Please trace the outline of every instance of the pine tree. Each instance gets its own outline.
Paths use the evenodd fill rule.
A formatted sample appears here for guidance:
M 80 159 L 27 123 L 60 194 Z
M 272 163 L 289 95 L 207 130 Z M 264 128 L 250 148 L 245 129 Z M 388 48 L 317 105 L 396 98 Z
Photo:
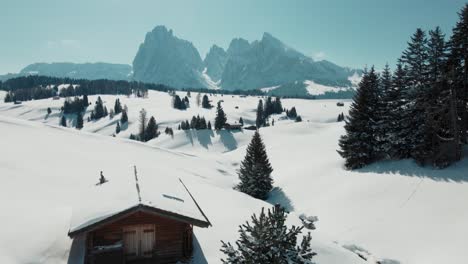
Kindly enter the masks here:
M 256 117 L 256 127 L 259 128 L 265 125 L 264 110 L 263 106 L 263 102 L 260 98 L 257 108 Z
M 205 94 L 202 99 L 202 107 L 208 109 L 212 108 L 212 106 L 209 100 L 207 95 Z
M 60 125 L 64 127 L 67 127 L 67 122 L 65 116 L 62 115 L 60 122 Z
M 244 123 L 243 119 L 241 116 L 239 119 L 239 125 L 240 123 L 243 127 Z
M 145 132 L 145 136 L 144 140 L 145 142 L 150 140 L 158 136 L 158 126 L 154 117 L 152 116 L 151 116 L 148 122 Z
M 207 129 L 210 130 L 212 130 L 212 126 L 210 121 L 208 121 L 207 125 Z
M 271 174 L 273 170 L 269 161 L 264 144 L 258 131 L 256 131 L 247 149 L 246 155 L 240 166 L 239 175 L 240 182 L 236 187 L 238 190 L 256 198 L 265 200 L 272 188 L 273 181 Z
M 141 141 L 145 141 L 146 132 L 147 118 L 147 113 L 145 109 L 141 109 L 139 117 L 139 137 Z
M 123 110 L 122 113 L 120 122 L 123 124 L 127 123 L 128 121 L 127 111 L 125 110 Z
M 385 100 L 389 109 L 384 129 L 387 129 L 385 142 L 381 149 L 394 159 L 401 159 L 410 157 L 411 147 L 408 141 L 409 139 L 409 135 L 412 130 L 412 124 L 409 122 L 402 122 L 405 120 L 409 120 L 411 114 L 408 110 L 407 106 L 411 99 L 408 95 L 408 80 L 406 72 L 408 70 L 400 63 L 398 63 L 392 79 L 391 89 L 387 94 Z
M 392 88 L 392 74 L 388 64 L 386 64 L 379 80 L 378 91 L 377 95 L 378 97 L 378 101 L 376 109 L 376 113 L 373 121 L 375 122 L 375 135 L 377 142 L 378 153 L 376 154 L 381 158 L 390 158 L 388 151 L 383 147 L 389 145 L 389 135 L 388 135 L 390 127 L 387 125 L 391 123 L 391 113 L 394 109 L 390 108 L 390 103 L 391 105 L 389 94 Z
M 453 87 L 453 93 L 456 98 L 457 114 L 458 112 L 460 131 L 460 141 L 466 144 L 467 142 L 468 118 L 468 39 L 468 4 L 466 4 L 459 13 L 459 19 L 453 30 L 449 43 L 449 51 L 448 70 L 451 72 L 448 74 Z
M 81 113 L 79 112 L 77 115 L 76 128 L 78 129 L 82 129 L 83 127 L 83 117 Z
M 272 263 L 279 264 L 312 264 L 311 260 L 316 253 L 313 252 L 310 246 L 311 237 L 309 233 L 302 238 L 302 242 L 297 246 L 298 236 L 301 234 L 303 227 L 294 227 L 288 228 L 285 223 L 287 218 L 287 213 L 279 205 L 265 213 L 264 207 L 258 217 L 254 214 L 251 218 L 251 223 L 247 222 L 239 227 L 240 238 L 236 241 L 237 249 L 231 243 L 222 241 L 221 251 L 226 255 L 226 258 L 221 260 L 223 264 L 241 264 L 245 263 L 268 264 Z
M 114 113 L 117 114 L 121 113 L 122 111 L 122 107 L 120 101 L 120 100 L 118 97 L 115 101 L 114 108 Z
M 218 102 L 217 107 L 217 113 L 215 118 L 215 122 L 214 125 L 216 130 L 221 130 L 224 126 L 225 125 L 227 120 L 226 115 L 223 110 L 222 105 L 221 107 L 221 102 Z
M 121 122 L 117 122 L 116 127 L 116 131 L 115 129 L 116 134 L 119 134 L 121 130 L 120 123 Z
M 85 108 L 88 107 L 89 103 L 88 97 L 85 93 L 85 95 L 83 95 L 83 105 Z
M 374 119 L 375 111 L 378 101 L 378 79 L 373 66 L 370 71 L 365 70 L 352 104 L 350 108 L 348 118 L 345 125 L 346 134 L 341 137 L 339 141 L 340 150 L 338 152 L 346 160 L 345 165 L 348 169 L 357 169 L 369 164 L 376 160 L 377 153 L 375 147 L 377 143 L 375 136 L 375 124 Z
M 408 79 L 407 83 L 409 87 L 406 94 L 407 102 L 405 108 L 409 112 L 406 117 L 402 122 L 406 123 L 407 127 L 411 127 L 411 133 L 408 133 L 406 140 L 411 149 L 410 156 L 419 163 L 423 164 L 429 157 L 433 155 L 431 151 L 431 138 L 432 130 L 429 121 L 429 115 L 428 110 L 430 106 L 430 85 L 428 81 L 428 53 L 427 40 L 425 32 L 418 28 L 408 44 L 408 48 L 404 51 L 401 60 L 407 68 L 407 75 Z

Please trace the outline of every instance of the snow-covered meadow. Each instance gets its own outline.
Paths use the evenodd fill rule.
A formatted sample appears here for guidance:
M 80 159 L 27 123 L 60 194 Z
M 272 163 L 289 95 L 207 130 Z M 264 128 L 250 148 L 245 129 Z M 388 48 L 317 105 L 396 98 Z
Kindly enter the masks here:
M 220 263 L 220 240 L 233 241 L 237 238 L 237 226 L 269 204 L 231 189 L 238 181 L 236 171 L 254 131 L 179 131 L 176 126 L 183 120 L 190 120 L 193 115 L 203 116 L 213 123 L 215 111 L 198 107 L 195 102 L 197 94 L 193 92 L 190 99 L 191 107 L 184 111 L 172 109 L 170 94 L 150 91 L 147 99 L 105 95 L 101 96 L 108 109 L 112 108 L 117 97 L 129 110 L 129 124 L 114 139 L 115 127 L 121 115 L 90 122 L 86 121 L 92 107 L 88 107 L 83 130 L 59 127 L 60 111 L 64 99 L 56 100 L 49 99 L 25 102 L 19 105 L 0 103 L 0 173 L 2 180 L 0 187 L 0 204 L 5 213 L 1 221 L 5 228 L 0 231 L 0 263 L 66 263 L 72 242 L 67 236 L 71 218 L 82 203 L 88 202 L 86 194 L 98 179 L 101 169 L 111 181 L 113 177 L 122 182 L 133 180 L 132 167 L 135 164 L 151 185 L 169 178 L 183 178 L 214 226 L 206 229 L 195 228 L 196 244 L 194 263 Z M 336 151 L 339 136 L 344 132 L 343 123 L 336 122 L 337 115 L 348 110 L 351 101 L 345 101 L 345 107 L 337 107 L 338 100 L 317 100 L 283 99 L 283 106 L 289 109 L 294 105 L 304 121 L 297 123 L 280 115 L 273 116 L 276 125 L 260 129 L 273 169 L 274 189 L 269 200 L 271 204 L 280 203 L 291 211 L 289 223 L 299 224 L 298 214 L 318 216 L 317 230 L 313 231 L 313 248 L 318 254 L 314 259 L 316 263 L 374 263 L 378 260 L 385 264 L 408 263 L 462 263 L 468 256 L 465 249 L 468 231 L 468 163 L 466 159 L 444 170 L 418 167 L 410 160 L 381 162 L 357 171 L 344 171 L 343 161 Z M 209 97 L 213 104 L 221 100 L 229 122 L 236 122 L 242 117 L 247 126 L 255 122 L 256 108 L 259 98 L 224 95 L 213 96 Z M 156 119 L 162 135 L 146 143 L 128 140 L 129 134 L 138 132 L 138 113 L 143 108 Z M 166 125 L 174 129 L 174 138 L 163 133 Z M 369 260 L 364 261 L 351 251 L 358 252 Z M 89 96 L 90 102 L 94 102 L 98 96 Z M 47 116 L 47 107 L 53 112 Z

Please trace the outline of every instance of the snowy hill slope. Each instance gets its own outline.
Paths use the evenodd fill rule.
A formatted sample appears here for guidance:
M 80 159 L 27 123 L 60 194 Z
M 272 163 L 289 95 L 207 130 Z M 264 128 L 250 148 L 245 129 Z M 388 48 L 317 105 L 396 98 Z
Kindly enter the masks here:
M 468 217 L 468 159 L 463 160 L 444 170 L 421 168 L 409 160 L 380 162 L 357 171 L 343 170 L 343 161 L 336 151 L 339 136 L 344 133 L 343 124 L 335 122 L 338 114 L 348 110 L 350 102 L 345 100 L 345 107 L 336 106 L 337 100 L 315 100 L 283 99 L 283 106 L 287 108 L 296 107 L 304 122 L 296 123 L 279 115 L 274 116 L 275 126 L 260 129 L 274 170 L 275 189 L 269 199 L 271 203 L 280 202 L 296 215 L 303 214 L 319 216 L 318 230 L 313 232 L 314 242 L 329 245 L 326 241 L 334 241 L 371 259 L 377 259 L 386 264 L 407 263 L 463 263 L 468 257 L 465 249 Z M 75 191 L 58 191 L 70 184 L 65 176 L 69 172 L 74 183 L 87 178 L 97 180 L 97 170 L 114 172 L 121 171 L 120 164 L 128 166 L 136 163 L 144 169 L 157 171 L 161 168 L 178 175 L 192 186 L 211 220 L 227 223 L 215 231 L 217 237 L 212 237 L 210 229 L 195 231 L 209 264 L 219 259 L 219 239 L 234 240 L 236 226 L 264 204 L 231 190 L 238 180 L 236 173 L 252 135 L 252 131 L 246 130 L 236 132 L 220 131 L 175 131 L 174 138 L 164 134 L 145 144 L 122 139 L 137 131 L 138 111 L 144 106 L 149 116 L 154 115 L 163 132 L 166 125 L 175 128 L 179 122 L 198 114 L 213 122 L 215 111 L 200 108 L 195 105 L 196 93 L 192 93 L 190 108 L 185 111 L 175 110 L 170 106 L 170 95 L 151 91 L 147 99 L 119 97 L 129 108 L 130 126 L 115 138 L 92 135 L 87 131 L 107 136 L 113 135 L 118 116 L 113 119 L 105 118 L 95 122 L 85 122 L 83 130 L 42 127 L 38 122 L 56 126 L 59 122 L 59 110 L 64 100 L 37 100 L 17 105 L 0 103 L 0 115 L 29 120 L 37 122 L 26 123 L 3 117 L 0 127 L 8 135 L 0 138 L 1 147 L 7 146 L 8 154 L 0 162 L 1 176 L 10 171 L 16 176 L 7 180 L 6 190 L 24 190 L 23 185 L 37 186 L 40 190 L 53 188 L 58 183 L 54 198 L 64 196 Z M 219 96 L 209 96 L 213 104 L 222 99 L 229 123 L 243 118 L 246 124 L 254 124 L 258 97 Z M 70 202 L 54 203 L 44 213 L 57 214 L 57 221 L 66 221 L 70 212 Z M 11 195 L 17 203 L 29 208 L 31 197 L 38 194 L 27 191 Z M 317 262 L 324 263 L 335 256 L 335 247 L 330 245 L 332 254 L 322 262 L 326 250 L 322 250 Z M 216 214 L 222 206 L 233 208 L 233 216 Z M 109 109 L 117 96 L 102 96 Z M 40 177 L 20 177 L 16 175 L 35 175 L 36 167 L 41 168 Z M 89 171 L 81 168 L 75 172 L 76 163 L 90 165 Z M 53 107 L 53 113 L 45 120 L 46 107 Z M 47 204 L 52 199 L 47 197 L 34 202 Z M 28 166 L 20 166 L 22 160 L 28 161 Z M 330 263 L 352 263 L 353 260 Z M 65 146 L 69 146 L 74 150 L 67 151 Z M 66 159 L 57 159 L 63 156 L 71 157 Z M 94 95 L 89 101 L 97 100 Z
M 0 193 L 0 206 L 7 213 L 2 216 L 2 224 L 11 227 L 0 230 L 0 263 L 72 263 L 79 258 L 74 250 L 77 246 L 67 236 L 72 214 L 79 214 L 80 205 L 100 201 L 87 201 L 89 189 L 100 187 L 94 187 L 101 169 L 111 183 L 120 184 L 124 187 L 133 182 L 132 165 L 136 164 L 140 175 L 147 175 L 144 188 L 169 178 L 182 178 L 195 196 L 212 223 L 212 227 L 205 229 L 195 228 L 195 254 L 193 263 L 220 263 L 220 239 L 233 241 L 237 236 L 237 226 L 247 220 L 252 213 L 257 212 L 264 206 L 271 206 L 266 203 L 237 192 L 231 189 L 210 184 L 209 180 L 225 176 L 218 171 L 226 170 L 225 166 L 209 159 L 149 146 L 137 142 L 104 136 L 10 118 L 0 117 L 0 130 L 4 132 L 0 140 L 2 156 L 0 163 L 0 174 L 2 178 Z M 317 263 L 363 263 L 358 257 L 347 250 L 328 240 L 319 233 L 314 232 L 313 247 L 319 254 L 316 259 Z M 298 225 L 297 215 L 291 214 L 289 221 Z M 69 260 L 70 247 L 74 248 Z

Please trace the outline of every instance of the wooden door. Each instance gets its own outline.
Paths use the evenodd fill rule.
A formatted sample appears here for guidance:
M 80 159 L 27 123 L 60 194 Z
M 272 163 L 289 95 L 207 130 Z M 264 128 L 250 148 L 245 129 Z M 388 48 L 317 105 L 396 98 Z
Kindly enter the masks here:
M 139 252 L 138 228 L 135 226 L 131 226 L 133 227 L 125 227 L 123 231 L 124 252 L 127 257 L 137 257 Z
M 124 250 L 126 257 L 130 258 L 147 257 L 152 257 L 152 254 L 155 247 L 155 225 L 136 225 L 134 226 L 128 226 L 123 229 L 123 234 Z
M 151 257 L 154 249 L 155 247 L 155 229 L 154 225 L 144 225 L 140 227 L 140 241 L 141 245 L 140 254 L 143 257 Z

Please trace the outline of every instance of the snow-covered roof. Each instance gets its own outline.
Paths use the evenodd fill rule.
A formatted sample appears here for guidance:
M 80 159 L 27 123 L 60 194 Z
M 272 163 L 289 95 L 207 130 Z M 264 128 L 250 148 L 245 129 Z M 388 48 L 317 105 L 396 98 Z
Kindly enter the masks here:
M 111 220 L 118 219 L 136 211 L 141 211 L 167 217 L 179 221 L 189 223 L 201 227 L 208 227 L 210 223 L 182 180 L 172 177 L 167 177 L 162 181 L 153 179 L 161 179 L 161 177 L 153 177 L 149 174 L 138 172 L 138 189 L 136 178 L 131 174 L 127 177 L 112 177 L 112 175 L 104 175 L 109 181 L 100 185 L 91 185 L 88 192 L 84 193 L 82 203 L 78 204 L 73 207 L 73 212 L 69 234 L 72 237 L 80 233 L 89 231 Z M 129 175 L 129 170 L 124 171 Z

